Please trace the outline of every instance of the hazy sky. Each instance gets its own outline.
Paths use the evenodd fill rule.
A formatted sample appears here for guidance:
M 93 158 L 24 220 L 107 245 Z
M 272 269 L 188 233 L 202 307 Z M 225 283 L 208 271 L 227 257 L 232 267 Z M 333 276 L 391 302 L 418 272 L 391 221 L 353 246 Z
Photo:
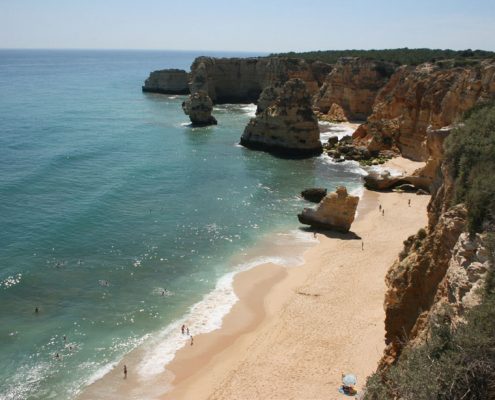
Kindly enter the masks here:
M 138 0 L 0 0 L 0 48 L 84 48 L 141 49 L 226 50 L 241 51 L 274 51 L 332 49 L 417 47 L 495 50 L 495 0 L 370 0 L 256 0 L 246 1 L 224 0 Z

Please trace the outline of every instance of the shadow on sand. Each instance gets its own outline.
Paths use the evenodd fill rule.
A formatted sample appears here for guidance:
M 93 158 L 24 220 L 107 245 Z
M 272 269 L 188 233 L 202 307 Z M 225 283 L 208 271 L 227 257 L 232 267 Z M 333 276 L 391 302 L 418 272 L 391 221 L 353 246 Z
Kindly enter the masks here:
M 308 227 L 306 228 L 300 228 L 302 231 L 311 233 L 315 234 L 317 233 L 333 239 L 348 240 L 361 240 L 362 238 L 354 232 L 350 231 L 346 233 L 339 232 L 330 230 L 326 230 Z

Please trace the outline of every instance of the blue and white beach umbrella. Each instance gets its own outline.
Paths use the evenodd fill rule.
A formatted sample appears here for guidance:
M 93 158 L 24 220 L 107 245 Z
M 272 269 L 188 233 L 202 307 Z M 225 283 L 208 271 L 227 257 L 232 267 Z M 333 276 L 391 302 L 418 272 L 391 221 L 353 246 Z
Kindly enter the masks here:
M 353 386 L 357 384 L 357 379 L 355 375 L 353 374 L 347 374 L 343 377 L 342 381 L 345 386 Z

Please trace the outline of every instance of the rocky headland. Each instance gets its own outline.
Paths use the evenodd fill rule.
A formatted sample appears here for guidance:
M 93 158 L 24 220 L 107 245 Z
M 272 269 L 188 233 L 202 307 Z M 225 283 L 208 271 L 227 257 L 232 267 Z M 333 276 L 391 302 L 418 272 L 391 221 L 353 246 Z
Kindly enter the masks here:
M 189 76 L 186 71 L 178 69 L 165 69 L 151 72 L 149 76 L 142 87 L 142 92 L 147 92 L 165 94 L 189 94 L 189 85 L 188 87 Z
M 311 98 L 304 81 L 297 78 L 288 81 L 283 85 L 273 103 L 250 120 L 241 137 L 240 143 L 247 148 L 266 151 L 279 156 L 296 157 L 309 157 L 323 153 L 320 139 L 320 134 L 317 120 L 311 108 Z M 267 88 L 271 95 L 262 97 L 271 97 L 274 90 Z

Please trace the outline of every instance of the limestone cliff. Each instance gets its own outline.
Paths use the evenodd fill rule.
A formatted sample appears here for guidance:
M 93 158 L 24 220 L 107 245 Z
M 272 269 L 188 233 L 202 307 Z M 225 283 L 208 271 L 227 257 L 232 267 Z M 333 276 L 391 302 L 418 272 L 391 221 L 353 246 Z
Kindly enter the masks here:
M 325 74 L 330 70 L 330 66 L 321 62 L 309 63 L 301 59 L 281 58 L 277 57 L 255 58 L 227 58 L 199 57 L 192 64 L 189 84 L 191 93 L 201 90 L 205 91 L 214 103 L 245 103 L 256 102 L 262 91 L 269 86 L 279 86 L 291 79 L 296 78 L 302 79 L 306 83 L 306 87 L 311 95 L 317 92 Z
M 188 75 L 185 70 L 173 69 L 165 69 L 165 70 L 152 71 L 142 87 L 142 92 L 147 92 L 167 94 L 189 94 L 188 79 Z
M 321 154 L 322 148 L 317 120 L 311 108 L 311 99 L 304 81 L 300 79 L 291 79 L 284 84 L 274 102 L 250 120 L 243 133 L 240 142 L 244 146 L 252 149 L 265 151 L 279 155 L 293 157 L 309 157 Z M 271 87 L 265 90 L 272 92 Z
M 386 313 L 385 325 L 387 346 L 380 367 L 385 368 L 396 360 L 405 345 L 411 346 L 426 339 L 429 331 L 429 322 L 442 315 L 447 304 L 451 311 L 450 322 L 454 324 L 461 320 L 464 311 L 479 301 L 476 289 L 482 286 L 487 272 L 490 267 L 485 242 L 485 234 L 467 235 L 466 230 L 466 210 L 463 204 L 452 206 L 454 183 L 451 171 L 443 159 L 442 143 L 451 130 L 429 131 L 429 141 L 430 157 L 423 173 L 430 185 L 432 197 L 428 207 L 428 226 L 405 241 L 403 250 L 386 276 L 387 291 L 384 304 Z
M 458 121 L 464 112 L 480 102 L 495 98 L 495 61 L 487 61 L 469 67 L 445 68 L 435 64 L 423 64 L 416 67 L 403 66 L 394 73 L 388 82 L 379 92 L 375 100 L 372 113 L 368 118 L 366 123 L 353 135 L 356 141 L 367 146 L 370 151 L 398 148 L 403 156 L 416 160 L 425 161 L 428 156 L 426 141 L 428 127 L 434 130 L 450 125 Z
M 347 118 L 354 120 L 364 120 L 371 114 L 373 104 L 379 90 L 385 85 L 395 69 L 394 65 L 390 63 L 361 59 L 356 57 L 343 57 L 337 62 L 333 69 L 327 76 L 320 90 L 314 100 L 314 108 L 323 114 L 327 114 L 334 103 L 342 107 Z

